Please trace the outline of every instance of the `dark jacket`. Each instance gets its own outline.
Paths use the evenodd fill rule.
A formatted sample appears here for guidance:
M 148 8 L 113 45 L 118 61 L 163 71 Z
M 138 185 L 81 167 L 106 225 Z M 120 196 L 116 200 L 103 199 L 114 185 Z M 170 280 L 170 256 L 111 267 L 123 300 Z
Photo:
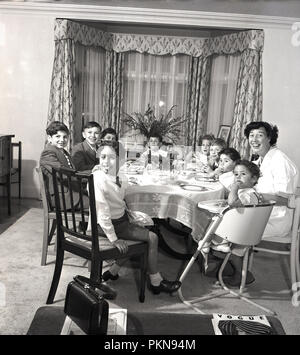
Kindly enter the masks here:
M 73 162 L 72 164 L 72 159 L 69 153 L 65 149 L 64 152 L 51 144 L 47 144 L 45 148 L 42 152 L 40 158 L 40 166 L 44 175 L 44 179 L 45 187 L 49 192 L 50 198 L 49 202 L 51 207 L 54 207 L 55 205 L 54 191 L 52 177 L 52 167 L 59 168 L 63 167 L 72 169 L 71 168 L 75 169 Z M 67 187 L 65 190 L 66 198 L 67 208 L 70 208 L 70 195 Z M 74 197 L 74 202 L 76 205 L 79 201 L 79 194 L 75 192 Z M 64 153 L 68 156 L 72 166 L 69 165 Z M 74 186 L 75 190 L 79 191 L 78 186 Z
M 76 170 L 81 171 L 92 170 L 94 166 L 98 164 L 98 158 L 96 158 L 96 151 L 92 150 L 88 143 L 85 141 L 82 142 L 77 144 L 73 147 L 72 158 L 72 160 L 75 166 Z

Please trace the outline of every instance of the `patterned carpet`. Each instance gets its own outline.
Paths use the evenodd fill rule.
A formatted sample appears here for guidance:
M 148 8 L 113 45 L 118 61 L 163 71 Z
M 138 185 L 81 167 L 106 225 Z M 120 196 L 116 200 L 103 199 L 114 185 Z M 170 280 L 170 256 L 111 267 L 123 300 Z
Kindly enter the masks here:
M 0 235 L 0 313 L 0 334 L 26 334 L 36 310 L 45 304 L 53 273 L 55 257 L 53 250 L 53 244 L 50 248 L 47 266 L 40 266 L 42 241 L 43 219 L 42 208 L 32 208 Z M 281 262 L 274 259 L 278 257 L 258 253 L 255 257 L 253 271 L 257 281 L 248 288 L 248 295 L 256 301 L 265 306 L 275 310 L 287 334 L 300 334 L 300 308 L 292 305 L 291 296 L 288 290 L 288 272 L 286 259 Z M 137 286 L 138 274 L 134 263 L 129 262 L 121 269 L 119 281 L 110 281 L 112 286 L 118 291 L 118 296 L 114 303 L 130 311 L 141 312 L 167 312 L 196 313 L 181 302 L 177 295 L 171 296 L 166 294 L 154 295 L 147 289 L 145 304 L 139 304 Z M 206 313 L 244 314 L 263 314 L 264 312 L 231 296 L 227 296 L 204 302 L 199 307 Z M 189 273 L 182 288 L 185 299 L 189 299 L 207 294 L 216 288 L 214 279 L 203 276 L 199 271 L 199 265 L 195 263 Z M 71 281 L 73 276 L 79 274 L 87 276 L 88 272 L 85 261 L 82 259 L 66 256 L 59 286 L 53 306 L 63 306 L 67 284 Z M 180 274 L 184 266 L 184 262 L 172 258 L 161 251 L 159 257 L 159 268 L 165 278 L 174 279 Z M 174 236 L 169 235 L 170 238 L 174 241 Z

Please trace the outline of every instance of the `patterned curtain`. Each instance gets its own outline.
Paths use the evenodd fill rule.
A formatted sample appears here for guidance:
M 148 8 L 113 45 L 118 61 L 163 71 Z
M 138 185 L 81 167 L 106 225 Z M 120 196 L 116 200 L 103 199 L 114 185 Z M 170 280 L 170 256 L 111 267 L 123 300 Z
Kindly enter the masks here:
M 243 158 L 249 158 L 249 148 L 247 139 L 244 136 L 244 130 L 247 124 L 252 121 L 258 121 L 262 119 L 262 52 L 249 49 L 243 52 L 241 58 L 241 63 L 238 78 L 233 121 L 232 129 L 231 133 L 230 146 L 238 150 Z
M 74 140 L 74 130 L 73 119 L 74 103 L 75 99 L 74 94 L 75 72 L 75 55 L 74 42 L 69 39 L 58 41 L 55 42 L 55 52 L 52 76 L 50 92 L 47 126 L 54 121 L 59 121 L 64 123 L 69 128 L 70 132 L 69 148 L 71 147 Z
M 186 125 L 186 145 L 195 147 L 197 138 L 203 134 L 206 130 L 208 107 L 209 84 L 211 68 L 211 57 L 202 57 L 198 58 L 192 58 L 189 73 L 189 77 L 187 101 L 187 107 L 185 115 L 189 119 Z
M 212 54 L 225 54 L 242 53 L 242 58 L 238 81 L 231 139 L 231 145 L 241 151 L 243 156 L 247 155 L 248 148 L 247 143 L 243 136 L 243 131 L 246 124 L 251 121 L 260 119 L 262 108 L 262 80 L 261 55 L 264 39 L 264 32 L 260 30 L 251 30 L 210 38 L 182 38 L 170 36 L 135 35 L 107 33 L 97 29 L 64 19 L 58 19 L 55 23 L 55 51 L 48 118 L 48 125 L 51 121 L 59 120 L 65 123 L 71 131 L 70 148 L 74 141 L 74 119 L 73 111 L 75 111 L 75 58 L 74 43 L 79 43 L 85 46 L 100 46 L 106 50 L 106 68 L 104 94 L 104 106 L 102 123 L 104 127 L 111 126 L 119 132 L 120 126 L 120 120 L 123 104 L 123 89 L 124 53 L 130 50 L 157 55 L 174 54 L 182 53 L 191 56 L 190 84 L 186 112 L 186 116 L 190 118 L 190 122 L 186 126 L 186 144 L 195 146 L 197 137 L 204 133 L 206 129 L 208 104 L 211 58 Z
M 122 111 L 123 101 L 123 89 L 124 57 L 124 53 L 117 53 L 113 51 L 106 51 L 106 68 L 104 90 L 104 103 L 102 123 L 103 123 L 103 127 L 113 127 L 118 133 L 120 128 L 120 119 Z

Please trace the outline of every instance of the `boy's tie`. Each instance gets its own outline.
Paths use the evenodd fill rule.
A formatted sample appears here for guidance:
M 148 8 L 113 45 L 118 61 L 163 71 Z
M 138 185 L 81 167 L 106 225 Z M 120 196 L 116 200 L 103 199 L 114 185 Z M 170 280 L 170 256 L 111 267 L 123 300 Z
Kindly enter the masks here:
M 63 153 L 67 161 L 68 165 L 71 169 L 75 169 L 75 167 L 74 167 L 69 155 L 64 149 L 63 152 Z

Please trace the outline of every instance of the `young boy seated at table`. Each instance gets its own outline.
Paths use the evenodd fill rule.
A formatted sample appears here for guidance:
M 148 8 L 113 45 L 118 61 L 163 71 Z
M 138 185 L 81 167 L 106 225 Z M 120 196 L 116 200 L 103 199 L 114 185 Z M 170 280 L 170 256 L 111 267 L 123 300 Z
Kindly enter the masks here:
M 139 159 L 139 163 L 140 162 L 145 166 L 143 167 L 148 167 L 152 169 L 157 169 L 161 168 L 165 165 L 168 154 L 169 153 L 165 150 L 161 149 L 162 141 L 162 136 L 158 133 L 150 133 L 150 135 L 148 141 L 148 147 L 146 151 L 142 153 Z
M 98 164 L 98 160 L 96 156 L 101 130 L 101 126 L 97 122 L 91 121 L 86 123 L 83 127 L 82 131 L 82 135 L 84 139 L 84 141 L 75 145 L 72 152 L 72 159 L 75 166 L 76 170 L 81 171 L 88 171 L 92 170 L 94 166 Z
M 238 160 L 235 164 L 233 172 L 234 176 L 234 182 L 230 187 L 230 191 L 228 197 L 228 204 L 233 207 L 239 207 L 245 205 L 255 205 L 262 202 L 262 198 L 255 189 L 255 186 L 260 176 L 260 171 L 257 165 L 247 160 Z M 210 243 L 207 243 L 202 251 L 208 253 L 210 245 L 212 249 L 226 253 L 232 249 L 233 253 L 231 260 L 231 265 L 235 268 L 235 273 L 232 278 L 227 280 L 227 283 L 232 286 L 240 285 L 242 265 L 241 255 L 243 252 L 244 248 L 236 245 L 232 246 L 225 240 L 220 237 L 222 236 L 215 235 Z M 253 276 L 248 270 L 246 284 L 249 284 L 255 280 Z
M 128 215 L 126 211 L 125 193 L 128 183 L 125 175 L 119 175 L 119 168 L 125 160 L 125 150 L 119 142 L 111 141 L 102 141 L 98 150 L 99 160 L 99 168 L 93 172 L 94 177 L 95 197 L 98 227 L 99 233 L 105 234 L 111 244 L 113 244 L 125 258 L 128 247 L 126 240 L 143 241 L 148 244 L 148 267 L 150 282 L 150 290 L 155 294 L 159 294 L 160 292 L 171 293 L 175 292 L 182 284 L 178 281 L 169 281 L 163 278 L 158 270 L 157 264 L 158 254 L 158 239 L 156 234 L 145 228 L 129 222 Z M 125 260 L 120 258 L 112 265 L 110 269 L 103 274 L 103 281 L 119 279 L 118 273 Z
M 69 130 L 66 125 L 58 121 L 53 121 L 55 122 L 50 123 L 46 130 L 48 142 L 41 154 L 40 159 L 40 166 L 44 175 L 45 182 L 46 188 L 48 188 L 51 200 L 52 206 L 55 206 L 54 195 L 54 191 L 52 179 L 52 167 L 59 168 L 64 167 L 62 168 L 68 169 L 75 170 L 75 167 L 73 163 L 70 155 L 66 149 L 65 149 L 68 143 L 69 137 Z M 67 188 L 65 192 L 66 196 L 66 200 L 67 208 L 71 206 L 70 200 L 70 196 Z M 75 204 L 79 202 L 79 195 L 78 193 L 74 195 L 74 202 Z M 84 198 L 84 205 L 87 206 L 88 200 Z M 76 185 L 72 187 L 76 189 Z
M 101 132 L 99 139 L 100 137 L 100 141 L 104 140 L 109 141 L 118 141 L 118 136 L 116 130 L 110 127 L 109 127 L 105 129 Z
M 219 153 L 224 149 L 227 147 L 227 143 L 221 138 L 216 138 L 211 142 L 207 164 L 203 166 L 200 170 L 205 173 L 209 173 L 213 171 L 218 167 L 219 159 Z
M 240 160 L 241 158 L 239 153 L 236 149 L 232 148 L 226 148 L 222 150 L 221 150 L 219 154 L 219 158 L 218 167 L 214 170 L 206 175 L 208 177 L 213 178 L 220 181 L 221 184 L 227 189 L 229 189 L 229 187 L 234 181 L 234 177 L 233 170 L 235 166 L 236 161 Z
M 195 151 L 192 151 L 187 154 L 185 158 L 185 167 L 188 168 L 195 165 L 199 170 L 208 164 L 208 158 L 211 144 L 214 139 L 214 136 L 210 135 L 204 135 L 199 138 L 199 144 Z

